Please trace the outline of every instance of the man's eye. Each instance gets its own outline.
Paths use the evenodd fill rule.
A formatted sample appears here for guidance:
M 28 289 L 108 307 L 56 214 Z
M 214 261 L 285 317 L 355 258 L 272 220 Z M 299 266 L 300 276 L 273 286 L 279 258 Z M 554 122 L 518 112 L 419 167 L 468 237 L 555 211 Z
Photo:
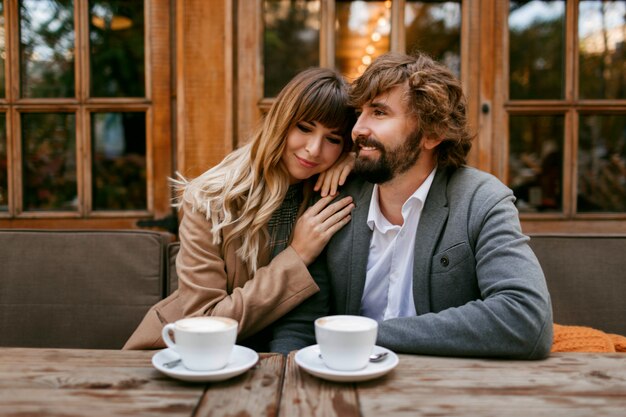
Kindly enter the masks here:
M 381 116 L 385 115 L 385 112 L 381 110 L 377 109 L 376 108 L 373 112 L 374 115 L 377 116 Z
M 312 131 L 312 129 L 308 126 L 302 123 L 298 123 L 297 122 L 296 127 L 303 132 L 308 133 Z

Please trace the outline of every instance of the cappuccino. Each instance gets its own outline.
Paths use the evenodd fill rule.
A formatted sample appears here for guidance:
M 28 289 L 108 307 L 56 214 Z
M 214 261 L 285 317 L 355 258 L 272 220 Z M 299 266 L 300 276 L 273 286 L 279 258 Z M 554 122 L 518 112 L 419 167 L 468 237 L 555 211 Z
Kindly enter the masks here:
M 351 317 L 347 318 L 343 317 L 329 317 L 319 321 L 319 325 L 330 330 L 347 331 L 364 331 L 372 328 L 375 324 L 368 321 L 356 320 Z
M 216 317 L 194 317 L 190 318 L 182 319 L 176 322 L 176 327 L 182 330 L 194 332 L 211 332 L 223 330 L 237 325 L 236 321 L 228 318 Z
M 369 362 L 369 358 L 375 345 L 377 335 L 378 323 L 374 320 L 366 317 L 349 315 L 339 315 L 320 318 L 315 321 L 315 333 L 324 364 L 329 368 L 341 371 L 354 371 L 365 368 Z
M 232 319 L 224 317 L 192 317 L 179 320 L 164 326 L 162 330 L 162 337 L 167 346 L 177 352 L 186 368 L 193 371 L 212 371 L 224 368 L 227 364 L 236 341 L 238 322 Z M 175 336 L 173 340 L 170 332 Z

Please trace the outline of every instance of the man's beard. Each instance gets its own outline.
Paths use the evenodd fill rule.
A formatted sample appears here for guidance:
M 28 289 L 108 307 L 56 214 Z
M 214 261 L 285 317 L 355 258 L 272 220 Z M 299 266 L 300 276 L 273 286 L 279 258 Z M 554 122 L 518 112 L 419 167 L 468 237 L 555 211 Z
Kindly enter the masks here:
M 407 171 L 415 164 L 419 157 L 421 152 L 421 133 L 417 131 L 413 131 L 405 140 L 402 144 L 392 149 L 387 149 L 384 145 L 374 138 L 367 138 L 360 136 L 355 139 L 357 147 L 357 156 L 354 169 L 355 174 L 362 176 L 366 181 L 377 184 L 381 184 L 390 181 L 398 175 Z M 380 155 L 377 159 L 365 158 L 359 157 L 360 149 L 360 145 L 377 148 Z

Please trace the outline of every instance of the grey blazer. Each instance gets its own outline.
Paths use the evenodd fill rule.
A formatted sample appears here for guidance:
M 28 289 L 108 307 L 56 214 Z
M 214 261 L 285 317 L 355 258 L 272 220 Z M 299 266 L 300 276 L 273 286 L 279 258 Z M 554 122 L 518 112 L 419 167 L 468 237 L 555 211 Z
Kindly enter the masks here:
M 542 269 L 528 244 L 529 238 L 522 234 L 512 191 L 493 176 L 468 166 L 454 170 L 438 169 L 426 200 L 417 231 L 414 255 L 413 288 L 416 316 L 380 321 L 377 344 L 398 352 L 455 356 L 503 357 L 526 359 L 545 358 L 549 353 L 552 341 L 552 312 L 550 299 Z M 369 246 L 372 233 L 366 223 L 373 185 L 353 177 L 341 192 L 353 196 L 356 205 L 351 222 L 336 234 L 310 269 L 321 290 L 275 324 L 272 349 L 283 353 L 315 343 L 312 320 L 327 314 L 359 314 L 364 287 Z

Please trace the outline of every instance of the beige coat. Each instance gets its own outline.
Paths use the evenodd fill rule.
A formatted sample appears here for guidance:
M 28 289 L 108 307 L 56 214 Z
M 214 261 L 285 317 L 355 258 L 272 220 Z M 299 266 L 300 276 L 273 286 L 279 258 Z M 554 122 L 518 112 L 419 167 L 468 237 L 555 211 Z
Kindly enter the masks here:
M 165 347 L 161 337 L 161 330 L 164 324 L 189 316 L 224 316 L 236 319 L 239 323 L 239 340 L 249 337 L 273 322 L 319 290 L 303 261 L 292 248 L 288 247 L 269 262 L 270 255 L 266 240 L 262 238 L 257 273 L 252 277 L 236 254 L 237 244 L 224 249 L 223 242 L 217 245 L 213 244 L 210 232 L 211 224 L 201 212 L 193 211 L 189 202 L 183 205 L 183 217 L 179 228 L 180 248 L 176 261 L 179 289 L 152 307 L 126 343 L 123 349 L 148 349 Z

